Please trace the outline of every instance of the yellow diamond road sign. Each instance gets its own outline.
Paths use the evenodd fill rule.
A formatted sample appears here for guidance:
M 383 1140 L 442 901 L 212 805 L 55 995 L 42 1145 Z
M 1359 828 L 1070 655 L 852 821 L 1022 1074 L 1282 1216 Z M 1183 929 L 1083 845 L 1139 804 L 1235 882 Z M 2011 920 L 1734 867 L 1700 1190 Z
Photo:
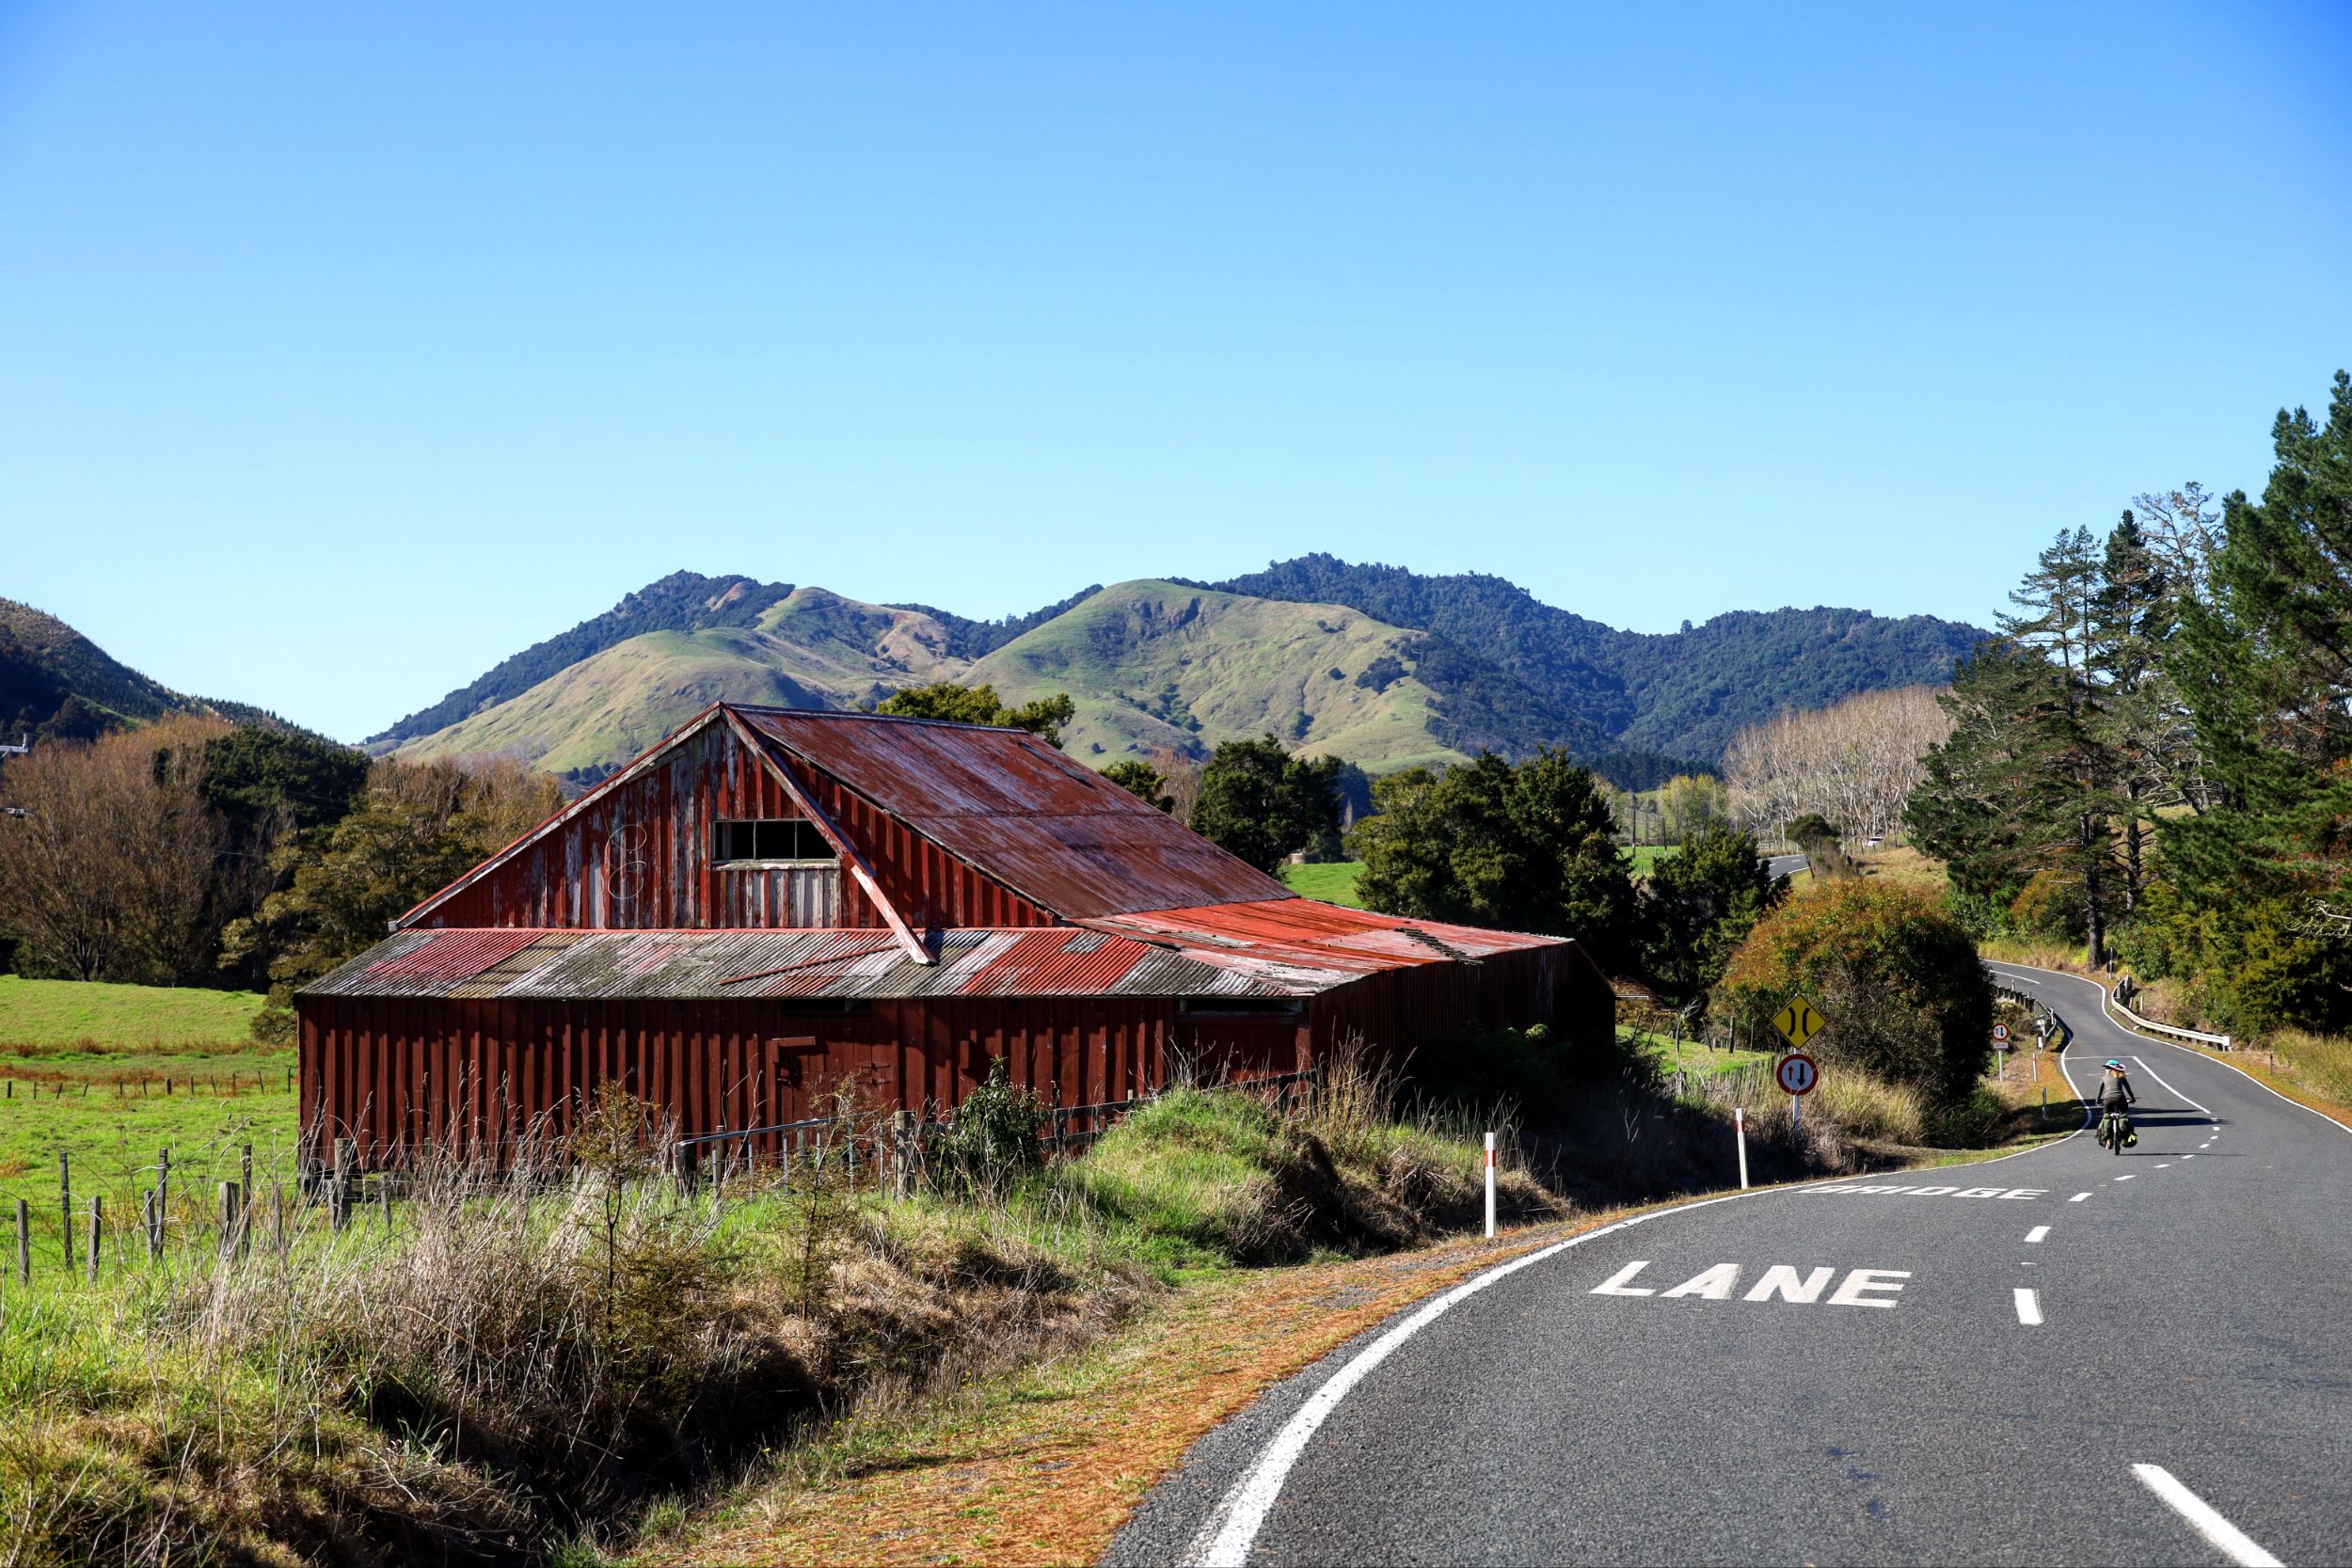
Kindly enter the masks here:
M 1804 998 L 1793 999 L 1773 1020 L 1774 1027 L 1796 1048 L 1802 1048 L 1811 1037 L 1823 1026 L 1823 1021 Z

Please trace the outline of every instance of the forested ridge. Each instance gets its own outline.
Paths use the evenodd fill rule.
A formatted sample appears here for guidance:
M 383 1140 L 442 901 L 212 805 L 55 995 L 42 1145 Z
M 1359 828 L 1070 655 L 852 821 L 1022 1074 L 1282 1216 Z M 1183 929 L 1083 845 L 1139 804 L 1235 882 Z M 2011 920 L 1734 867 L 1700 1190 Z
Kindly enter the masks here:
M 1347 605 L 1392 624 L 1424 630 L 1446 648 L 1448 659 L 1422 677 L 1469 710 L 1502 717 L 1494 749 L 1519 755 L 1546 743 L 1596 752 L 1608 748 L 1714 763 L 1738 731 L 1786 709 L 1821 707 L 1853 692 L 1946 682 L 1955 662 L 1987 635 L 1982 629 L 1929 616 L 1881 617 L 1865 610 L 1823 607 L 1729 612 L 1668 635 L 1623 631 L 1544 603 L 1506 579 L 1483 574 L 1427 576 L 1399 567 L 1347 562 L 1328 554 L 1310 554 L 1214 585 L 1225 591 L 1281 599 Z

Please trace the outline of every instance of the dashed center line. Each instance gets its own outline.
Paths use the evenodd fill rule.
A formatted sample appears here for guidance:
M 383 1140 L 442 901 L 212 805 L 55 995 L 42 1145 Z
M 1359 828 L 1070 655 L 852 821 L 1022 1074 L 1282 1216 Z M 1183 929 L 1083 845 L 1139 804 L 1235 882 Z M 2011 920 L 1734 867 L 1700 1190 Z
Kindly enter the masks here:
M 2135 1179 L 2137 1173 L 2132 1174 L 2122 1175 L 2114 1179 L 2117 1182 L 2124 1181 Z
M 2156 1169 L 2170 1168 L 2172 1162 L 2165 1162 L 2159 1164 Z
M 2047 1225 L 2042 1225 L 2034 1227 L 2026 1234 L 2025 1241 L 2028 1243 L 2037 1243 L 2042 1242 L 2052 1227 Z
M 2041 1325 L 2043 1320 L 2036 1291 L 2025 1288 L 2017 1288 L 2013 1291 L 2015 1308 L 2019 1322 L 2025 1325 Z
M 2093 1195 L 2090 1192 L 2083 1192 L 2075 1195 L 2069 1199 L 2069 1203 L 2084 1201 Z

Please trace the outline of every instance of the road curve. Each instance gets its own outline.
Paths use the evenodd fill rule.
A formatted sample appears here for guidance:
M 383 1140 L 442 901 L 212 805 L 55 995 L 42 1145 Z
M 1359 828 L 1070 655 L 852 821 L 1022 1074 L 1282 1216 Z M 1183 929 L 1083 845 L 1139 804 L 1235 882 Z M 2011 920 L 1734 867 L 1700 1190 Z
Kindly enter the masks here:
M 1106 1562 L 1392 1563 L 1529 1562 L 2331 1562 L 2352 1552 L 2352 1133 L 2203 1055 L 2132 1034 L 2106 1021 L 2087 980 L 1996 965 L 2054 1002 L 2077 1032 L 2065 1064 L 2075 1081 L 2110 1053 L 2126 1058 L 2140 1094 L 2138 1148 L 2112 1157 L 2082 1132 L 2022 1155 L 1882 1180 L 1821 1182 L 1683 1206 L 1507 1267 L 1359 1338 L 1201 1440 L 1115 1539 Z

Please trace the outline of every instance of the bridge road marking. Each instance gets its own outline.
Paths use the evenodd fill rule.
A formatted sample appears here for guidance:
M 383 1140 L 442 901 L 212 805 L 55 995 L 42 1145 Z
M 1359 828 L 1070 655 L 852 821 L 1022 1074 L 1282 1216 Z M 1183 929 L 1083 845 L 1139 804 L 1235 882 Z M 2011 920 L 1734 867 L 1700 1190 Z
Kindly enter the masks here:
M 2024 1240 L 2028 1243 L 2038 1243 L 2042 1242 L 2052 1227 L 2047 1224 L 2035 1227 L 2027 1234 Z
M 2031 1326 L 2042 1324 L 2043 1321 L 2036 1291 L 2026 1288 L 2017 1288 L 2013 1291 L 2015 1308 L 2020 1324 Z
M 2167 1470 L 2159 1465 L 2142 1463 L 2132 1465 L 2132 1472 L 2139 1481 L 2191 1525 L 2203 1539 L 2242 1568 L 2284 1568 L 2280 1561 L 2249 1538 Z

